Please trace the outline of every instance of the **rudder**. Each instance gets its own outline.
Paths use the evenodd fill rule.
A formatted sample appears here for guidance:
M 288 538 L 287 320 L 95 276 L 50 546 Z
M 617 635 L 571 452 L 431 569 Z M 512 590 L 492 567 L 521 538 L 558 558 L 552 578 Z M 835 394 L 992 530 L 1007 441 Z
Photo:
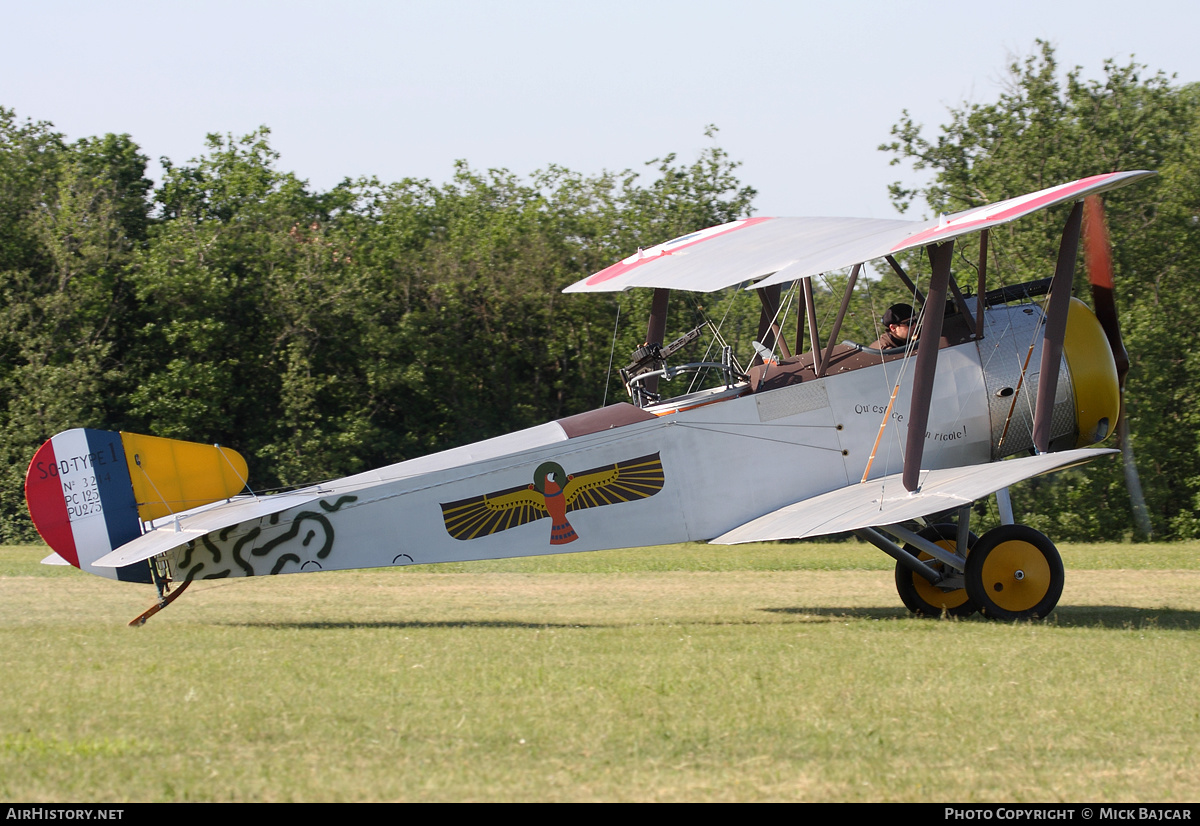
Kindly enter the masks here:
M 149 563 L 141 562 L 118 568 L 95 567 L 91 563 L 143 534 L 143 523 L 236 495 L 246 484 L 246 462 L 239 454 L 227 448 L 135 434 L 79 428 L 57 434 L 38 448 L 26 474 L 26 499 L 34 525 L 48 545 L 64 560 L 86 571 L 122 581 L 151 582 Z

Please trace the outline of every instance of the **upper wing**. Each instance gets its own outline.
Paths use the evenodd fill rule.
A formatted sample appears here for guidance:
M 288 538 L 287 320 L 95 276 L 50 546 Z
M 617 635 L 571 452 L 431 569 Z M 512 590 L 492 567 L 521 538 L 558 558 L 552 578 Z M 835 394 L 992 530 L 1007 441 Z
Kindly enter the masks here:
M 752 218 L 721 225 L 677 238 L 636 254 L 566 288 L 563 292 L 600 292 L 625 290 L 634 287 L 676 288 L 691 291 L 709 292 L 771 275 L 803 263 L 821 273 L 881 255 L 914 234 L 936 226 L 936 222 L 877 219 L 834 218 Z
M 637 253 L 566 288 L 564 292 L 620 291 L 635 287 L 671 288 L 707 292 L 755 280 L 754 288 L 784 283 L 853 265 L 989 228 L 1064 202 L 1120 187 L 1156 174 L 1145 170 L 1097 175 L 931 221 L 839 218 L 749 218 L 691 233 Z
M 898 523 L 969 504 L 1000 489 L 1028 478 L 1088 461 L 1099 456 L 1120 452 L 1112 449 L 1078 449 L 987 464 L 923 471 L 919 489 L 912 494 L 904 488 L 901 473 L 863 483 L 852 485 L 790 505 L 751 521 L 712 540 L 716 544 L 737 544 L 746 542 L 797 539 Z
M 1085 197 L 1121 187 L 1156 174 L 1150 171 L 1127 171 L 1097 175 L 946 216 L 933 227 L 913 235 L 890 252 L 896 253 L 922 245 L 941 242 L 963 235 L 1006 223 L 1061 203 L 1080 200 Z
M 585 471 L 574 475 L 564 488 L 564 495 L 568 512 L 594 507 L 631 501 L 652 496 L 662 489 L 665 482 L 665 476 L 659 453 L 645 456 Z

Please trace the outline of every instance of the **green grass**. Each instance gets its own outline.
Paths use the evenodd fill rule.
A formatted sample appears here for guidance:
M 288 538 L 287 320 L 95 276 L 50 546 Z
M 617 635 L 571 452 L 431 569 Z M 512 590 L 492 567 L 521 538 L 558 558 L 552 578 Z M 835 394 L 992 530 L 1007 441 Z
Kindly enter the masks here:
M 1143 801 L 1186 801 L 1200 799 L 1200 702 L 1194 687 L 1200 657 L 1200 544 L 1064 546 L 1068 583 L 1058 610 L 1044 623 L 945 622 L 910 619 L 895 596 L 889 559 L 855 543 L 720 547 L 699 545 L 464 564 L 199 583 L 140 630 L 124 625 L 151 602 L 150 590 L 38 564 L 45 548 L 0 548 L 0 798 L 10 801 L 658 800 Z

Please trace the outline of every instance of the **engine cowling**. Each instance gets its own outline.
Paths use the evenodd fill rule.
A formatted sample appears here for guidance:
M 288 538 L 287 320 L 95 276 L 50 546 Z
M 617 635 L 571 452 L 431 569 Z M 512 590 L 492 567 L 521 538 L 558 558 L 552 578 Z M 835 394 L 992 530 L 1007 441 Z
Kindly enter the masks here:
M 1032 450 L 1033 408 L 1040 376 L 1037 372 L 1040 359 L 1043 305 L 1033 302 L 992 307 L 988 314 L 988 329 L 979 346 L 989 398 L 993 460 Z M 1121 403 L 1113 354 L 1099 320 L 1083 302 L 1073 298 L 1070 304 L 1060 372 L 1051 424 L 1050 450 L 1061 450 L 1087 446 L 1103 442 L 1115 428 Z M 1034 342 L 1033 352 L 1029 353 L 1030 341 Z

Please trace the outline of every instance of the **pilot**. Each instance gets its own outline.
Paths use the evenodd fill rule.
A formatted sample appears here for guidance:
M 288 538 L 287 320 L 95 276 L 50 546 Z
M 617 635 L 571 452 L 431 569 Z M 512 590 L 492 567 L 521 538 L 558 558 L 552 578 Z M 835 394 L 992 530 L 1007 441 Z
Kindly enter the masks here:
M 882 324 L 885 330 L 881 336 L 868 347 L 874 349 L 885 350 L 907 345 L 910 339 L 917 338 L 915 327 L 912 323 L 912 307 L 906 304 L 898 303 L 889 307 L 882 316 Z

